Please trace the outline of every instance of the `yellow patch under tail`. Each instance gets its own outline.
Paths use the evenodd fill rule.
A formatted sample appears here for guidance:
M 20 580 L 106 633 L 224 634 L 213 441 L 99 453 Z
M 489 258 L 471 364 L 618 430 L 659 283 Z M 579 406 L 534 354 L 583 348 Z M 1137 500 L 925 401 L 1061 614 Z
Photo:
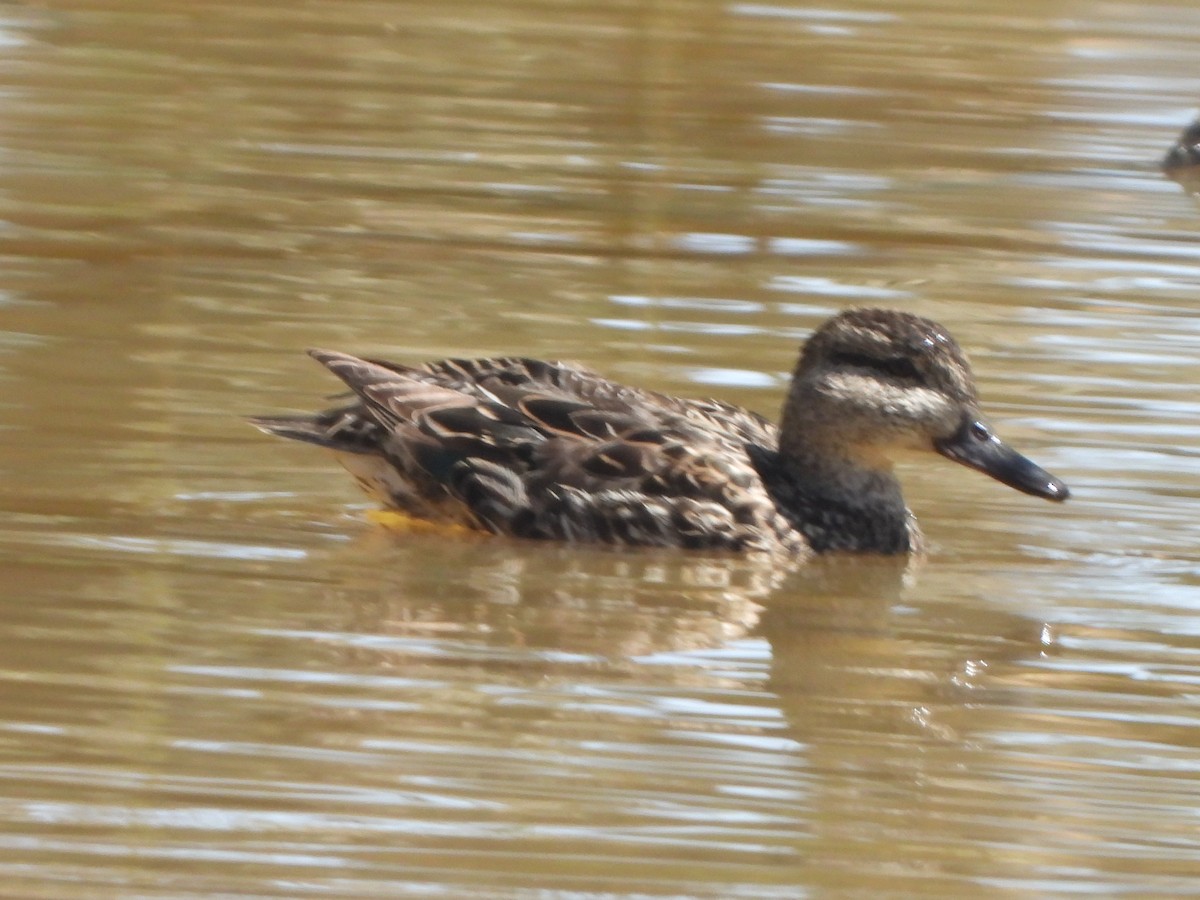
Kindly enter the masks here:
M 407 534 L 430 534 L 458 538 L 483 536 L 488 533 L 459 523 L 430 520 L 416 517 L 397 510 L 368 510 L 366 514 L 367 518 L 390 531 Z

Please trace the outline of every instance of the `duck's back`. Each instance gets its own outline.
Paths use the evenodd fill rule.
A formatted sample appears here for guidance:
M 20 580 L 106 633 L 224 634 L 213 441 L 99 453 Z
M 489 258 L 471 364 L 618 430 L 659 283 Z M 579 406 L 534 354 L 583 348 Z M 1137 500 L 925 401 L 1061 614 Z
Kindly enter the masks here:
M 412 367 L 315 350 L 313 354 L 356 393 L 356 401 L 314 416 L 256 419 L 262 429 L 332 448 L 367 491 L 387 505 L 421 517 L 450 520 L 499 533 L 523 537 L 618 544 L 733 549 L 800 550 L 803 542 L 776 510 L 747 447 L 773 453 L 777 439 L 775 427 L 757 414 L 717 401 L 682 399 L 617 383 L 575 365 L 513 357 L 440 361 Z

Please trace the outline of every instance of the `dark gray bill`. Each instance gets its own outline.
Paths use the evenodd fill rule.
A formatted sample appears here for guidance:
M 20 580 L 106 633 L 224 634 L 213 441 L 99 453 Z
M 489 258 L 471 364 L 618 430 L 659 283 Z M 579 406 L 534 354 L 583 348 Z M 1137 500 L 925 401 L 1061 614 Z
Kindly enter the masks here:
M 969 467 L 976 469 L 1009 486 L 1026 493 L 1054 501 L 1064 501 L 1070 494 L 1065 484 L 1001 441 L 983 421 L 968 417 L 958 431 L 949 438 L 935 441 L 935 449 L 944 456 Z

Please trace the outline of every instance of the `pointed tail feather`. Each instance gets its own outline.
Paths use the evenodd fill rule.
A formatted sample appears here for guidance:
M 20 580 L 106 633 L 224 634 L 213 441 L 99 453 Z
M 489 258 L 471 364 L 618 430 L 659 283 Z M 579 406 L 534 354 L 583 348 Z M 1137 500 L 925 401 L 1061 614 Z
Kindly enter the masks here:
M 264 432 L 286 438 L 305 442 L 337 451 L 364 454 L 377 454 L 379 450 L 378 425 L 356 413 L 357 406 L 350 406 L 315 414 L 257 416 L 247 417 L 248 423 Z
M 315 416 L 295 415 L 297 416 L 277 415 L 275 416 L 255 416 L 245 417 L 248 423 L 264 432 L 282 437 L 319 444 L 325 444 L 325 430 L 317 426 Z
M 438 385 L 410 375 L 410 371 L 400 367 L 392 368 L 335 351 L 311 349 L 308 354 L 320 362 L 360 397 L 372 416 L 378 419 L 381 425 L 393 428 L 412 419 L 419 413 L 439 408 L 471 407 L 477 403 L 474 399 L 454 389 Z

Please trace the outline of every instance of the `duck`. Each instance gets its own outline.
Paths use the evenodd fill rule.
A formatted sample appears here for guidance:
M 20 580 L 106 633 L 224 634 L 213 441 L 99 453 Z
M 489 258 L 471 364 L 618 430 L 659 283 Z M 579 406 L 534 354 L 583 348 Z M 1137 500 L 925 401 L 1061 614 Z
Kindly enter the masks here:
M 1175 143 L 1171 147 L 1162 161 L 1162 167 L 1169 173 L 1175 173 L 1196 172 L 1196 168 L 1200 163 L 1200 118 L 1184 129 Z
M 983 417 L 968 357 L 944 327 L 927 318 L 899 310 L 860 308 L 842 311 L 820 325 L 801 348 L 778 424 L 750 410 L 715 399 L 689 399 L 619 383 L 576 364 L 512 356 L 480 359 L 449 359 L 410 365 L 317 349 L 308 352 L 351 390 L 341 404 L 315 414 L 260 416 L 248 420 L 261 431 L 330 449 L 368 495 L 388 509 L 419 520 L 518 538 L 578 543 L 771 553 L 800 559 L 827 553 L 915 554 L 926 549 L 921 529 L 905 502 L 892 460 L 905 450 L 932 451 L 1026 494 L 1058 502 L 1068 499 L 1068 486 L 1002 441 Z

